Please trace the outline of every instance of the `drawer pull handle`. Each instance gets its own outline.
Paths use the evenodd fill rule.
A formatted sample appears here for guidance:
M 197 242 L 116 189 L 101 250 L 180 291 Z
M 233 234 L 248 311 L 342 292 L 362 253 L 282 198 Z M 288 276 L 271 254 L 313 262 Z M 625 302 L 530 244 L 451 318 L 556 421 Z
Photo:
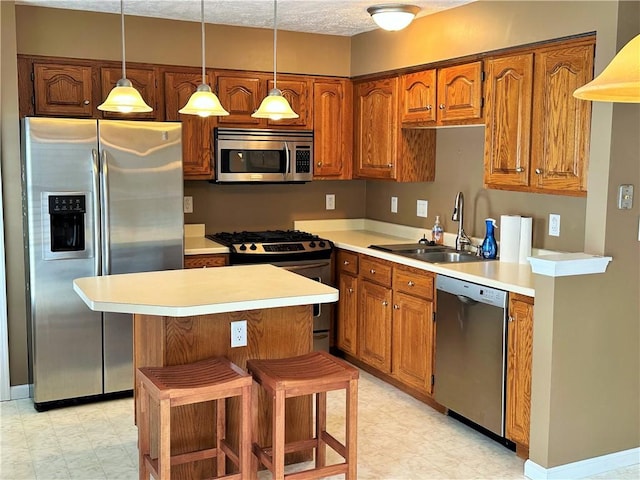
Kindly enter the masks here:
M 377 273 L 376 272 L 374 269 L 370 269 L 370 273 L 373 274 Z
M 414 282 L 410 280 L 410 281 L 407 282 L 407 284 L 409 287 L 413 287 L 415 284 Z
M 388 304 L 389 303 L 385 300 L 386 301 L 382 301 L 382 305 L 386 307 Z
M 351 263 L 347 260 L 344 260 L 343 263 L 344 265 L 348 265 Z

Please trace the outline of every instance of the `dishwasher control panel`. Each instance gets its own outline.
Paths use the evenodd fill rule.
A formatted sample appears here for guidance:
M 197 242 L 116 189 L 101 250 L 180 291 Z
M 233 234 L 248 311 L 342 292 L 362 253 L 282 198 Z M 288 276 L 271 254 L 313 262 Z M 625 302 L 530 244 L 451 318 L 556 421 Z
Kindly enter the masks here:
M 507 292 L 502 290 L 454 278 L 441 275 L 436 275 L 436 289 L 450 293 L 454 295 L 466 297 L 472 300 L 483 303 L 503 308 L 507 307 Z

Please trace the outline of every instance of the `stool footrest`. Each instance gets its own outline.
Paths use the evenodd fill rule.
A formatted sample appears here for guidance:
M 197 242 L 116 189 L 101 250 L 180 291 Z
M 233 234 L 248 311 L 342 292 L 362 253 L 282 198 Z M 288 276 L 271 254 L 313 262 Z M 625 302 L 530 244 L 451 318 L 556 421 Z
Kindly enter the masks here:
M 217 457 L 221 452 L 216 448 L 209 448 L 196 451 L 183 453 L 184 454 L 171 455 L 171 465 L 174 466 L 208 459 Z
M 308 480 L 322 478 L 347 473 L 348 469 L 348 465 L 344 463 L 332 465 L 293 473 L 284 475 L 285 480 Z

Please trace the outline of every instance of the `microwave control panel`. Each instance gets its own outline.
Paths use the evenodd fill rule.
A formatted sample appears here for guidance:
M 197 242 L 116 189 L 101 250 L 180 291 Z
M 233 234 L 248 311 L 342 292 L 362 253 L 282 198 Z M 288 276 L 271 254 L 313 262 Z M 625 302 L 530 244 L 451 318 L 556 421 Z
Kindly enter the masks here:
M 298 147 L 295 152 L 296 169 L 296 173 L 311 173 L 311 152 L 310 148 L 303 148 Z

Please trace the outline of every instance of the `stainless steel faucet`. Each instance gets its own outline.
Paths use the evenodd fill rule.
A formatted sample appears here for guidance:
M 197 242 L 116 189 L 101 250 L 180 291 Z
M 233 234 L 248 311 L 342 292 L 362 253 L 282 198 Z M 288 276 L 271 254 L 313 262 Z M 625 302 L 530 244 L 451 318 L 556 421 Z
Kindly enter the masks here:
M 452 216 L 452 220 L 458 222 L 458 228 L 455 245 L 456 250 L 459 251 L 464 250 L 465 245 L 473 246 L 470 238 L 465 232 L 463 227 L 464 207 L 464 196 L 462 192 L 458 192 L 455 199 L 455 203 L 453 212 Z

